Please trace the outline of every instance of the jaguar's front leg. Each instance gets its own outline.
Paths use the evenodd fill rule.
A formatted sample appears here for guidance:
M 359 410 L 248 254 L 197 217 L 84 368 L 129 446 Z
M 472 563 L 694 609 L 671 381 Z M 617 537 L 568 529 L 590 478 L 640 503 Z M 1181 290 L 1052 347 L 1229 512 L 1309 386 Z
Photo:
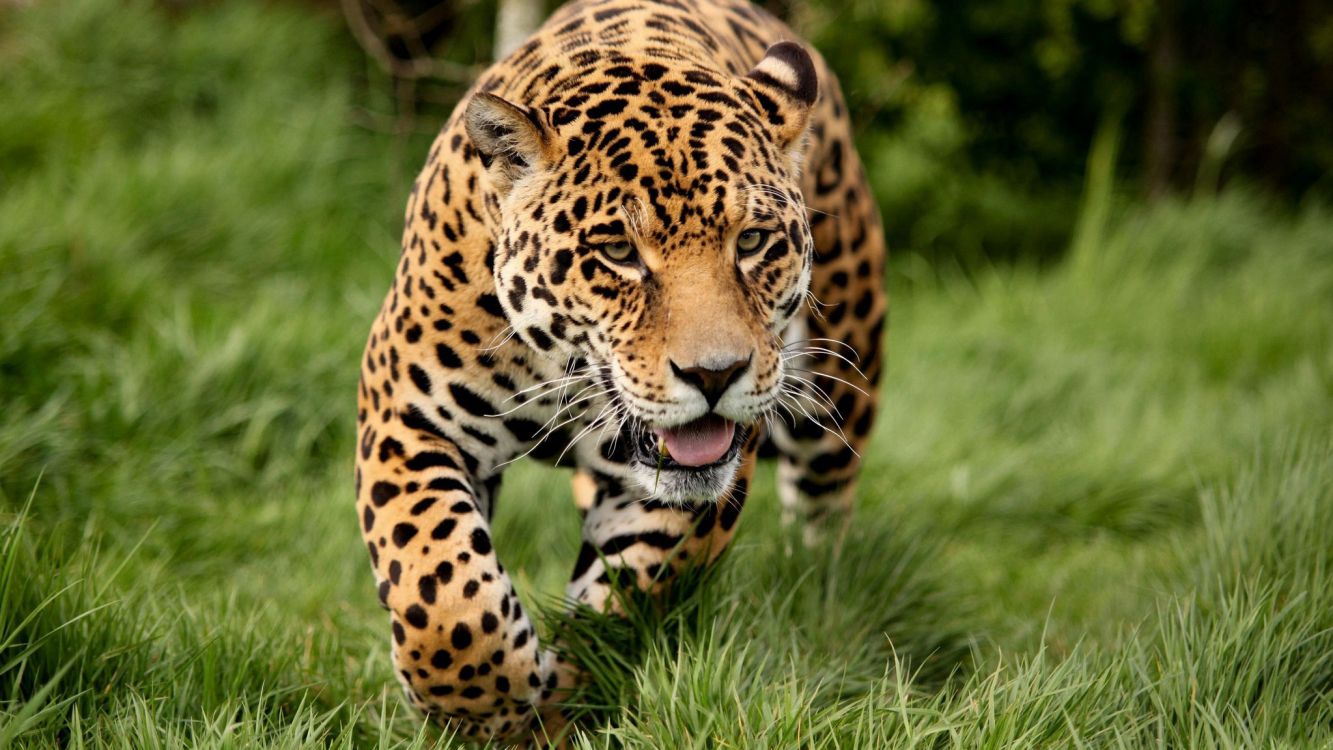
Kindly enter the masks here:
M 466 462 L 453 442 L 405 425 L 397 419 L 377 429 L 365 428 L 358 458 L 358 507 L 377 582 L 380 601 L 390 611 L 393 659 L 398 677 L 413 704 L 464 736 L 481 740 L 518 738 L 530 732 L 540 705 L 550 697 L 556 685 L 551 653 L 540 650 L 535 631 L 494 549 L 488 520 L 487 493 L 466 469 Z

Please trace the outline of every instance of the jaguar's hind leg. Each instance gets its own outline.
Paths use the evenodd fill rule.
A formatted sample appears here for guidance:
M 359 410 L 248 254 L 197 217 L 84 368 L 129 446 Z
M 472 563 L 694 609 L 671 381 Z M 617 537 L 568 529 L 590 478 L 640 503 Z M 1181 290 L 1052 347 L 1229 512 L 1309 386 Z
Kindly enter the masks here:
M 802 523 L 805 543 L 813 546 L 830 532 L 840 541 L 850 520 L 856 494 L 858 474 L 876 406 L 875 394 L 826 360 L 832 359 L 825 355 L 819 358 L 808 357 L 797 377 L 807 381 L 793 386 L 799 395 L 790 395 L 780 417 L 774 418 L 770 425 L 771 434 L 779 452 L 777 478 L 784 523 Z M 811 341 L 810 346 L 823 346 Z
M 785 519 L 804 523 L 806 543 L 812 543 L 830 529 L 840 534 L 850 518 L 861 460 L 875 420 L 881 364 L 881 346 L 887 307 L 884 272 L 886 253 L 879 216 L 851 137 L 840 90 L 832 80 L 818 106 L 825 110 L 821 119 L 828 125 L 813 135 L 802 185 L 816 251 L 811 283 L 812 304 L 784 335 L 789 385 L 793 390 L 780 414 L 770 419 L 770 435 L 779 452 L 778 484 Z

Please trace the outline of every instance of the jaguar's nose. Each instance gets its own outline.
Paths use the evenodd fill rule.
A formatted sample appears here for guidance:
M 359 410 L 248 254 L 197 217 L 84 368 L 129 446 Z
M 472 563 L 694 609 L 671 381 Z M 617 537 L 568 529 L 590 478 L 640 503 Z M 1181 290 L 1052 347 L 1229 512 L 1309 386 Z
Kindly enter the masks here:
M 752 353 L 742 359 L 738 359 L 720 367 L 693 366 L 682 367 L 673 361 L 669 361 L 673 372 L 677 377 L 693 386 L 704 396 L 710 410 L 714 408 L 729 387 L 739 379 L 751 363 L 753 357 Z

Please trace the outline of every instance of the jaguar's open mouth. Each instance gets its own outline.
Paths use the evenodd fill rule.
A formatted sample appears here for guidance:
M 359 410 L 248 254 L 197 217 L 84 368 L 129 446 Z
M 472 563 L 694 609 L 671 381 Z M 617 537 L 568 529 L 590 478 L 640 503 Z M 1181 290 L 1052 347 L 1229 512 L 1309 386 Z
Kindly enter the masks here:
M 746 428 L 719 415 L 711 413 L 687 423 L 671 428 L 640 429 L 635 445 L 635 458 L 639 463 L 660 470 L 703 472 L 724 466 L 735 459 L 747 432 Z

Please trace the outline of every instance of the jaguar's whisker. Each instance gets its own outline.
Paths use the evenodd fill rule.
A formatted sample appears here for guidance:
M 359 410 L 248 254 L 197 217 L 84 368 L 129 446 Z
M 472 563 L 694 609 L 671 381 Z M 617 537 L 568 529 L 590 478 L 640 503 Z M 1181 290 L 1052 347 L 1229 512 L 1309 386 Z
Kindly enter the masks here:
M 798 341 L 794 341 L 787 345 L 787 347 L 801 345 L 811 342 L 818 342 L 826 344 L 832 344 L 842 346 L 856 353 L 856 348 L 846 342 L 825 337 L 808 337 Z
M 870 396 L 864 389 L 840 377 L 825 372 L 803 368 L 789 367 L 788 369 L 795 372 L 802 372 L 809 373 L 828 378 L 835 381 L 843 384 L 855 390 L 862 395 Z
M 520 454 L 508 460 L 497 465 L 496 469 L 504 467 L 519 460 L 528 456 L 552 433 L 565 425 L 577 420 L 586 414 L 588 410 L 586 409 L 579 414 L 574 416 L 554 427 L 540 438 L 533 441 L 533 445 L 527 450 Z
M 829 356 L 838 358 L 845 362 L 854 365 L 858 364 L 860 357 L 854 352 L 857 358 L 855 362 L 845 355 L 839 352 L 819 346 L 810 346 L 793 350 L 789 349 L 782 352 L 784 357 L 811 356 L 822 354 Z
M 812 415 L 801 406 L 799 401 L 792 404 L 802 411 L 810 421 L 817 425 L 825 432 L 839 439 L 846 448 L 859 458 L 860 454 L 850 443 L 837 420 L 834 419 L 822 405 L 809 399 L 808 394 L 800 393 L 787 393 L 796 398 L 807 401 L 825 412 L 836 427 L 836 431 L 816 417 Z
M 804 384 L 814 391 L 816 396 L 836 412 L 838 411 L 836 406 L 826 392 L 812 381 L 802 376 L 791 374 L 790 372 L 785 376 L 790 380 L 799 382 Z M 838 413 L 837 417 L 840 419 L 842 415 Z
M 864 379 L 868 381 L 869 379 L 857 364 L 844 356 L 830 350 L 818 349 L 812 349 L 781 354 L 784 364 L 791 362 L 793 360 L 803 357 L 829 356 L 844 362 L 854 370 L 859 375 Z

